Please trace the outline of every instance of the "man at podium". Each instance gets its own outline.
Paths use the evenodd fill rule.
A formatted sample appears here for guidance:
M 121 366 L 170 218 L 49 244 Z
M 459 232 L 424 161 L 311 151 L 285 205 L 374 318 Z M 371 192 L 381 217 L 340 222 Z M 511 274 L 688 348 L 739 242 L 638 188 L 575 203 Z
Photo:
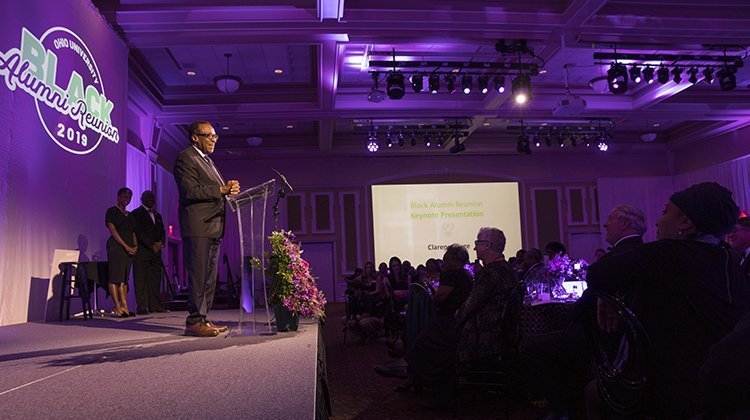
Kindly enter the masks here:
M 210 123 L 206 121 L 197 121 L 191 124 L 189 132 L 191 144 L 179 153 L 173 170 L 179 193 L 179 220 L 190 289 L 188 309 L 189 314 L 186 320 L 185 336 L 213 337 L 229 329 L 225 326 L 214 325 L 206 319 L 211 307 L 213 302 L 217 276 L 219 248 L 224 231 L 226 196 L 235 195 L 240 191 L 239 181 L 235 180 L 225 181 L 209 156 L 214 150 L 219 137 Z

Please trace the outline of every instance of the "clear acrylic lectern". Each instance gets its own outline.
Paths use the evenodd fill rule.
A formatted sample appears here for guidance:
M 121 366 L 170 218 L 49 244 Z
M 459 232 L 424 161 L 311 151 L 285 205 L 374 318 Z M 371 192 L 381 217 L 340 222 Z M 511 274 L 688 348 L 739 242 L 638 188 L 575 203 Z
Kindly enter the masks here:
M 231 337 L 240 335 L 271 334 L 276 333 L 271 324 L 265 276 L 266 211 L 268 196 L 275 192 L 275 180 L 271 179 L 263 183 L 243 191 L 228 199 L 229 206 L 237 215 L 240 245 L 241 277 L 241 294 L 239 308 L 239 320 L 237 328 L 232 329 L 226 336 Z M 263 305 L 266 311 L 266 322 L 259 328 L 256 321 L 256 286 L 259 282 L 263 295 Z M 246 325 L 250 319 L 252 313 L 252 326 Z M 258 261 L 259 265 L 252 262 Z

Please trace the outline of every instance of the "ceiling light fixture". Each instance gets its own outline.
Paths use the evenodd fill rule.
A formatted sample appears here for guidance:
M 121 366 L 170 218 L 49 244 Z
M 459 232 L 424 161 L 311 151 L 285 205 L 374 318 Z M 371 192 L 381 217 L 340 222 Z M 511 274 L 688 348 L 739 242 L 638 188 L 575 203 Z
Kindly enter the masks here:
M 681 75 L 683 71 L 681 68 L 677 67 L 674 67 L 671 72 L 673 76 L 673 81 L 677 84 L 681 83 L 682 79 Z
M 373 86 L 370 91 L 368 95 L 368 102 L 379 103 L 384 100 L 385 94 L 382 90 L 379 89 L 379 72 L 373 72 L 372 75 L 373 82 Z
M 712 84 L 714 79 L 713 72 L 713 71 L 710 67 L 706 67 L 703 72 L 704 80 L 707 84 Z
M 230 94 L 236 92 L 239 88 L 242 83 L 242 79 L 237 76 L 231 75 L 229 72 L 229 61 L 232 56 L 231 52 L 223 55 L 226 57 L 227 64 L 226 65 L 226 74 L 215 77 L 213 81 L 217 88 L 222 92 L 226 94 Z
M 432 94 L 436 94 L 439 90 L 440 86 L 440 78 L 439 74 L 435 73 L 429 75 L 428 81 L 429 89 Z
M 608 79 L 607 77 L 609 91 L 616 95 L 620 95 L 624 94 L 627 90 L 628 86 L 628 75 L 626 67 L 623 65 L 615 62 L 611 66 L 607 73 Z
M 721 91 L 727 91 L 735 89 L 736 85 L 736 77 L 735 75 L 736 71 L 736 67 L 729 67 L 725 66 L 720 69 L 716 74 L 719 84 Z
M 668 82 L 669 80 L 669 69 L 663 66 L 661 66 L 657 71 L 657 79 L 659 83 L 664 84 Z
M 495 90 L 497 92 L 501 94 L 505 92 L 505 77 L 503 76 L 495 76 L 494 80 Z
M 647 66 L 645 67 L 643 71 L 643 77 L 644 81 L 648 84 L 652 84 L 654 80 L 653 81 L 654 71 L 655 71 L 653 67 Z
M 693 67 L 688 70 L 688 74 L 690 75 L 688 79 L 690 83 L 695 84 L 697 84 L 698 80 L 697 76 L 698 70 L 697 68 Z
M 423 80 L 423 76 L 421 75 L 412 75 L 410 79 L 412 84 L 412 88 L 414 92 L 421 92 L 423 89 L 424 85 Z
M 464 75 L 461 82 L 462 84 L 462 89 L 464 94 L 468 94 L 471 92 L 472 88 L 473 80 L 471 76 L 469 75 Z
M 641 76 L 641 70 L 638 66 L 634 65 L 630 68 L 629 72 L 630 78 L 634 83 L 640 83 L 642 79 Z
M 486 94 L 488 91 L 488 76 L 485 74 L 483 74 L 478 77 L 477 82 L 478 80 L 478 88 L 482 94 Z
M 524 74 L 519 74 L 512 82 L 512 93 L 514 97 L 517 104 L 524 104 L 528 102 L 531 98 L 531 81 L 529 76 Z
M 451 74 L 449 74 L 445 76 L 445 78 L 448 92 L 452 94 L 456 91 L 455 84 L 455 76 Z
M 402 99 L 405 93 L 404 77 L 402 73 L 394 71 L 390 71 L 387 76 L 386 80 L 387 84 L 387 94 L 390 99 L 397 100 Z

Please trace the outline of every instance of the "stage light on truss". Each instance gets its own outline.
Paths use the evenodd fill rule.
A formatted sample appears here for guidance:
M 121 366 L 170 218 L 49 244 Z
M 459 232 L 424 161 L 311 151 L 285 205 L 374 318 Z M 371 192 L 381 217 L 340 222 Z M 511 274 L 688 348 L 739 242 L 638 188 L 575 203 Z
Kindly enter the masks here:
M 688 70 L 689 77 L 688 80 L 691 84 L 695 84 L 698 82 L 697 73 L 698 73 L 698 69 L 694 67 L 693 67 Z
M 672 72 L 673 77 L 673 81 L 677 84 L 681 83 L 682 79 L 681 75 L 683 71 L 681 68 L 675 67 L 677 68 L 672 69 L 671 74 Z
M 539 148 L 541 145 L 541 141 L 539 133 L 538 132 L 534 134 L 533 138 L 533 142 L 535 146 L 535 147 Z
M 737 68 L 725 66 L 718 70 L 716 74 L 721 91 L 727 91 L 735 89 L 736 85 L 736 78 L 735 74 Z
M 388 131 L 386 135 L 386 144 L 387 148 L 391 148 L 393 145 L 392 137 L 390 131 Z
M 412 86 L 413 91 L 417 93 L 422 91 L 424 86 L 423 75 L 412 75 L 410 79 Z
M 638 66 L 634 65 L 630 68 L 629 73 L 631 81 L 635 83 L 639 83 L 642 81 L 641 70 Z
M 432 143 L 431 141 L 431 137 L 430 133 L 426 133 L 428 132 L 424 133 L 424 143 L 426 147 L 430 147 Z
M 366 144 L 366 148 L 368 152 L 373 153 L 377 152 L 379 149 L 379 145 L 377 135 L 373 132 L 371 131 L 368 136 L 368 140 Z
M 448 92 L 452 94 L 456 91 L 455 84 L 455 77 L 453 74 L 449 74 L 445 76 L 445 79 L 447 87 Z
M 390 99 L 397 100 L 402 99 L 405 93 L 404 78 L 403 74 L 399 72 L 394 71 L 390 71 L 387 76 L 386 80 L 387 84 L 387 94 Z
M 464 75 L 461 80 L 463 93 L 465 94 L 469 94 L 471 92 L 472 88 L 473 81 L 472 76 L 468 75 Z
M 654 73 L 655 69 L 653 67 L 647 66 L 643 69 L 642 75 L 643 73 L 643 80 L 648 84 L 652 84 L 654 81 Z
M 494 82 L 495 90 L 496 92 L 501 94 L 505 92 L 505 77 L 503 76 L 495 76 L 493 82 Z
M 522 133 L 518 138 L 517 145 L 517 152 L 520 154 L 525 154 L 529 155 L 531 154 L 531 150 L 529 142 L 529 138 L 527 134 L 526 133 Z
M 704 77 L 704 81 L 709 84 L 712 84 L 714 79 L 713 73 L 713 69 L 709 67 L 706 67 L 703 72 L 702 71 Z
M 439 74 L 433 73 L 428 78 L 428 85 L 429 89 L 432 94 L 436 94 L 439 90 L 440 86 L 440 78 Z
M 529 76 L 524 74 L 520 74 L 514 78 L 512 82 L 512 93 L 514 97 L 516 103 L 521 105 L 527 103 L 531 98 L 531 80 Z
M 482 94 L 486 94 L 488 91 L 488 76 L 483 74 L 479 76 L 477 80 L 478 84 L 478 88 Z
M 399 132 L 398 137 L 398 144 L 400 147 L 404 146 L 404 134 L 403 132 Z
M 659 83 L 664 84 L 668 82 L 669 80 L 669 69 L 663 66 L 657 70 L 657 79 Z
M 628 75 L 626 67 L 624 65 L 617 63 L 613 63 L 610 68 L 607 72 L 607 77 L 608 87 L 610 92 L 616 95 L 620 95 L 624 94 L 627 90 L 628 86 Z
M 411 146 L 416 146 L 417 141 L 416 140 L 416 134 L 413 130 L 410 136 L 410 142 Z

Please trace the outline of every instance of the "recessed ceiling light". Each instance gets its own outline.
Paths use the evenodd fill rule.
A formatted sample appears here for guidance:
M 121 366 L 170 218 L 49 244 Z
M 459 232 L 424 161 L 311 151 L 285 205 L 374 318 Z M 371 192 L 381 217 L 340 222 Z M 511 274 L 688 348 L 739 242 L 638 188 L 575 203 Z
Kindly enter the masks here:
M 283 72 L 283 70 L 281 69 L 275 69 L 274 72 L 276 74 L 282 74 Z
M 361 127 L 364 125 L 361 123 L 357 123 L 356 125 L 357 127 Z
M 290 124 L 288 125 L 286 125 L 287 130 L 288 129 L 290 129 L 294 128 L 294 125 Z
M 540 71 L 539 69 L 539 74 L 546 74 L 547 72 L 547 70 L 545 69 L 541 69 Z
M 653 126 L 655 127 L 659 127 L 660 125 L 660 123 L 654 123 Z
M 461 70 L 459 69 L 452 69 L 451 72 L 453 73 L 457 73 Z
M 539 125 L 543 126 L 547 126 L 549 124 L 546 122 L 544 122 Z
M 231 128 L 228 126 L 222 126 L 222 129 L 224 130 L 228 130 Z
M 490 122 L 484 122 L 483 125 L 486 126 L 490 126 Z
M 185 73 L 189 76 L 195 76 L 196 74 L 196 72 L 192 71 L 188 71 Z

